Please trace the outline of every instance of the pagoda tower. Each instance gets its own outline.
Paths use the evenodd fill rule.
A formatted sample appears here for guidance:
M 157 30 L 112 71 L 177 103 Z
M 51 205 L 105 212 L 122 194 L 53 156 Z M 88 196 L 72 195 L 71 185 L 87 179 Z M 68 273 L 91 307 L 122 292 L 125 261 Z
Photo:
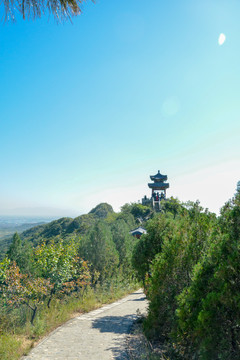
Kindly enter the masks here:
M 151 175 L 150 178 L 153 182 L 154 183 L 148 183 L 148 187 L 152 190 L 151 198 L 147 198 L 146 194 L 142 200 L 142 205 L 151 205 L 153 209 L 157 211 L 161 211 L 161 200 L 165 200 L 166 198 L 166 191 L 169 187 L 169 183 L 166 183 L 167 179 L 167 175 L 162 175 L 158 169 L 158 173 L 155 175 Z
M 166 180 L 167 182 L 167 175 L 162 175 L 158 169 L 158 173 L 155 175 L 150 176 L 150 179 L 154 182 L 148 184 L 148 187 L 152 189 L 152 198 L 160 197 L 162 199 L 166 199 L 166 189 L 169 188 L 169 183 L 165 183 Z M 160 194 L 158 191 L 159 189 L 161 192 Z

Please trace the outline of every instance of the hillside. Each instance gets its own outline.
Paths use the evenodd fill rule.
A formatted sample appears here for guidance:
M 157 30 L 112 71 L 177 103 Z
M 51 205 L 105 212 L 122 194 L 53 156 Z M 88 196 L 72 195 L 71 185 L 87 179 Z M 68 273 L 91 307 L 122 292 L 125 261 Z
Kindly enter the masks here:
M 75 218 L 65 217 L 49 222 L 50 223 L 37 224 L 37 226 L 31 226 L 31 224 L 26 224 L 16 228 L 12 229 L 11 233 L 1 238 L 0 239 L 0 259 L 3 258 L 12 242 L 12 237 L 13 233 L 17 232 L 20 234 L 22 241 L 26 240 L 35 246 L 43 240 L 48 242 L 52 239 L 58 239 L 60 238 L 64 240 L 77 238 L 77 237 L 86 235 L 94 226 L 98 221 L 102 220 L 112 225 L 117 220 L 123 220 L 126 224 L 129 230 L 133 229 L 139 221 L 139 217 L 141 219 L 148 218 L 151 212 L 149 208 L 138 204 L 126 204 L 122 207 L 122 211 L 118 213 L 114 213 L 112 206 L 106 203 L 101 203 L 95 207 L 87 214 L 81 215 Z
M 22 232 L 20 237 L 31 242 L 35 245 L 39 243 L 42 239 L 49 240 L 52 238 L 59 237 L 64 239 L 69 237 L 74 238 L 75 236 L 85 234 L 98 220 L 107 218 L 107 216 L 114 213 L 112 206 L 106 203 L 101 203 L 91 210 L 88 214 L 84 214 L 79 216 L 75 218 L 65 217 L 53 221 L 49 223 L 36 226 Z

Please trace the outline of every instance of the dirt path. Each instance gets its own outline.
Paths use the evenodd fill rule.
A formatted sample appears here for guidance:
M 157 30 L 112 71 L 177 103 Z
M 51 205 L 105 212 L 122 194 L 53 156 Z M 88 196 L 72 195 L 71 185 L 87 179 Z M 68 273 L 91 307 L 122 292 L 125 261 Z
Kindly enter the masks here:
M 139 290 L 121 300 L 75 318 L 65 324 L 57 329 L 46 338 L 30 352 L 28 356 L 23 357 L 24 360 L 106 360 L 113 359 L 124 360 L 128 358 L 125 348 L 126 345 L 125 340 L 129 332 L 133 322 L 137 318 L 138 308 L 141 313 L 146 312 L 147 302 L 142 291 Z

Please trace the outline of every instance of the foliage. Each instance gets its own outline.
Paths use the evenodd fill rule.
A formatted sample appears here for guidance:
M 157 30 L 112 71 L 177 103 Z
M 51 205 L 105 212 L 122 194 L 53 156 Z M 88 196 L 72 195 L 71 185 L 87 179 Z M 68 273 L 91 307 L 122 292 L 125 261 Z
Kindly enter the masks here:
M 72 234 L 75 232 L 78 234 L 84 234 L 94 226 L 97 220 L 95 216 L 92 214 L 85 214 L 75 218 L 69 225 L 65 233 Z
M 4 284 L 5 281 L 7 276 L 7 271 L 9 268 L 11 262 L 6 256 L 3 261 L 0 264 L 0 284 Z
M 132 237 L 133 236 L 129 234 L 129 227 L 126 222 L 122 219 L 118 219 L 112 224 L 111 229 L 113 239 L 113 243 L 114 242 L 119 255 L 119 266 L 121 270 L 125 277 L 131 276 L 133 275 L 132 260 L 132 253 L 134 245 L 135 245 L 136 239 Z
M 37 315 L 33 324 L 15 322 L 14 330 L 13 332 L 8 328 L 8 333 L 3 332 L 0 337 L 0 356 L 1 360 L 17 360 L 23 355 L 35 344 L 38 339 L 44 335 L 46 335 L 60 325 L 64 323 L 78 313 L 88 312 L 97 308 L 105 304 L 121 298 L 125 295 L 133 291 L 139 287 L 135 282 L 124 284 L 115 282 L 106 287 L 98 286 L 94 289 L 89 286 L 76 297 L 72 294 L 62 301 L 54 298 L 50 308 L 42 306 L 39 310 Z M 23 315 L 27 316 L 26 308 L 19 308 L 18 311 L 23 310 Z M 8 324 L 10 319 L 8 318 L 4 325 Z
M 186 358 L 193 359 L 188 349 L 192 349 L 199 354 L 199 359 L 239 359 L 240 355 L 240 312 L 239 308 L 240 294 L 240 194 L 237 194 L 235 198 L 224 206 L 221 212 L 221 216 L 219 222 L 222 233 L 218 236 L 214 240 L 206 253 L 194 268 L 192 280 L 191 284 L 178 296 L 178 326 L 177 339 Z
M 36 246 L 43 241 L 50 242 L 51 240 L 58 241 L 58 239 L 78 239 L 79 235 L 83 235 L 89 232 L 99 220 L 103 220 L 109 216 L 115 214 L 110 204 L 102 203 L 98 205 L 87 214 L 83 214 L 73 219 L 68 217 L 61 218 L 53 221 L 47 224 L 37 226 L 32 228 L 25 231 L 21 234 L 21 239 L 30 241 L 35 246 Z
M 83 258 L 91 263 L 95 271 L 99 272 L 100 276 L 99 280 L 102 282 L 108 278 L 112 277 L 116 271 L 119 263 L 119 255 L 116 248 L 115 244 L 113 241 L 111 232 L 108 226 L 103 222 L 99 221 L 94 227 L 92 231 L 80 242 L 79 253 Z
M 45 225 L 41 225 L 26 231 L 20 236 L 16 234 L 5 258 L 0 263 L 0 332 L 4 337 L 6 332 L 21 333 L 23 328 L 30 338 L 39 336 L 49 329 L 51 324 L 68 319 L 64 309 L 71 306 L 71 311 L 81 310 L 87 310 L 101 302 L 107 302 L 126 291 L 134 288 L 136 282 L 131 262 L 132 249 L 136 241 L 128 232 L 136 225 L 134 217 L 131 213 L 127 212 L 114 213 L 111 207 L 107 204 L 100 204 L 88 214 L 80 216 L 74 219 L 68 218 L 62 218 Z M 19 342 L 12 341 L 13 346 L 21 353 Z M 0 353 L 4 347 L 0 342 Z M 47 314 L 56 318 L 52 321 Z M 81 304 L 85 300 L 85 305 Z
M 84 0 L 69 0 L 65 1 L 61 0 L 57 1 L 53 1 L 53 0 L 45 2 L 41 2 L 33 0 L 27 1 L 21 0 L 15 1 L 3 0 L 2 3 L 5 9 L 5 14 L 6 20 L 15 20 L 16 12 L 17 11 L 20 13 L 24 20 L 27 16 L 27 18 L 39 18 L 46 13 L 53 14 L 55 18 L 59 19 L 70 18 L 77 15 L 81 13 L 81 6 Z
M 34 274 L 38 277 L 31 275 L 21 273 L 15 261 L 11 263 L 7 257 L 0 265 L 0 295 L 3 302 L 8 306 L 18 307 L 23 304 L 27 305 L 33 312 L 31 322 L 34 320 L 39 305 L 43 304 L 44 300 L 48 297 L 48 307 L 54 294 L 60 296 L 65 293 L 69 294 L 74 291 L 78 291 L 89 284 L 91 276 L 87 263 L 81 260 L 77 257 L 77 250 L 73 243 L 64 246 L 62 240 L 55 244 L 53 241 L 49 244 L 43 243 L 34 250 L 34 264 L 35 270 Z M 20 244 L 20 238 L 16 237 L 15 243 Z
M 141 204 L 136 203 L 128 204 L 128 203 L 124 205 L 121 208 L 122 213 L 129 213 L 133 215 L 136 220 L 139 219 L 141 223 L 142 222 L 146 220 L 151 216 L 153 212 L 151 208 L 149 206 L 145 206 Z
M 70 244 L 63 246 L 63 242 L 61 239 L 57 244 L 52 241 L 48 245 L 44 242 L 36 248 L 34 252 L 35 260 L 35 266 L 37 270 L 41 277 L 48 278 L 57 287 L 61 287 L 63 283 L 69 280 L 75 272 L 74 266 L 76 261 L 76 249 L 73 244 Z
M 113 209 L 112 206 L 106 203 L 102 203 L 98 205 L 89 212 L 89 214 L 92 214 L 99 219 L 106 219 L 109 214 L 113 213 Z
M 18 307 L 22 304 L 26 305 L 33 311 L 32 315 L 31 322 L 33 322 L 38 306 L 43 303 L 44 299 L 50 291 L 51 285 L 48 279 L 40 278 L 31 278 L 26 274 L 21 274 L 19 268 L 15 262 L 11 263 L 7 260 L 3 260 L 5 261 L 0 265 L 1 270 L 0 289 L 0 294 L 3 301 L 6 305 L 14 307 Z
M 150 270 L 150 266 L 152 261 L 157 254 L 161 252 L 163 242 L 166 237 L 170 237 L 174 226 L 171 216 L 168 217 L 163 214 L 159 214 L 161 215 L 156 215 L 153 219 L 149 221 L 146 228 L 147 230 L 147 234 L 142 236 L 136 245 L 133 250 L 132 261 L 134 267 L 137 272 L 139 279 L 144 281 L 146 276 Z
M 13 240 L 7 252 L 7 256 L 11 261 L 15 261 L 17 265 L 23 273 L 31 273 L 32 269 L 32 261 L 33 251 L 31 246 L 29 242 L 26 240 L 22 243 L 22 241 L 18 233 L 14 233 Z
M 73 291 L 77 291 L 81 288 L 89 284 L 90 274 L 87 263 L 79 259 L 77 255 L 77 249 L 74 243 L 63 244 L 62 239 L 57 243 L 52 242 L 49 244 L 43 243 L 36 248 L 34 252 L 35 258 L 35 266 L 39 275 L 44 278 L 49 280 L 52 287 L 50 296 L 48 302 L 49 307 L 53 295 L 58 294 L 69 293 Z
M 183 211 L 185 210 L 184 206 L 177 198 L 171 197 L 170 198 L 166 200 L 162 200 L 161 203 L 161 208 L 164 213 L 172 213 L 174 217 L 175 218 L 177 214 L 182 214 L 187 212 Z
M 8 257 L 12 260 L 14 260 L 18 263 L 19 262 L 21 262 L 22 249 L 22 245 L 20 237 L 18 234 L 19 233 L 15 233 L 13 237 L 13 240 L 11 245 L 7 253 Z
M 41 312 L 52 301 L 51 307 L 58 303 L 63 304 L 70 299 L 77 299 L 85 294 L 89 296 L 101 288 L 104 294 L 114 293 L 119 284 L 126 286 L 133 280 L 136 271 L 139 279 L 143 280 L 149 303 L 149 312 L 144 327 L 147 335 L 167 343 L 166 348 L 172 348 L 178 359 L 221 360 L 240 359 L 240 313 L 239 308 L 240 294 L 240 191 L 234 198 L 224 205 L 218 218 L 213 214 L 201 207 L 198 201 L 181 204 L 177 199 L 171 198 L 161 204 L 162 212 L 153 215 L 149 209 L 139 204 L 125 204 L 120 213 L 115 213 L 108 204 L 100 204 L 88 214 L 73 219 L 63 218 L 42 227 L 38 227 L 23 234 L 23 240 L 16 234 L 7 256 L 0 264 L 0 320 L 5 321 L 10 316 L 24 323 L 25 319 L 18 311 L 27 307 L 31 310 L 32 324 L 38 310 L 34 328 L 35 334 L 43 332 L 40 318 Z M 137 221 L 145 221 L 147 232 L 139 241 L 129 235 L 129 231 L 136 226 Z M 37 245 L 32 251 L 25 241 L 30 234 L 32 242 Z M 46 235 L 45 241 L 39 242 Z M 100 301 L 105 301 L 102 294 Z M 28 259 L 30 265 L 26 266 Z
M 24 240 L 28 240 L 28 241 L 33 243 L 34 246 L 38 245 L 40 242 L 44 241 L 48 242 L 52 239 L 57 237 L 62 238 L 71 234 L 72 236 L 72 230 L 68 231 L 70 225 L 73 221 L 73 219 L 72 218 L 64 217 L 46 224 L 40 225 L 32 228 L 25 231 L 21 234 L 21 238 Z
M 240 358 L 240 311 L 239 306 L 240 294 L 240 194 L 238 191 L 234 198 L 224 205 L 219 218 L 201 207 L 198 201 L 181 204 L 175 199 L 168 199 L 162 206 L 163 213 L 154 217 L 147 225 L 147 235 L 141 237 L 133 252 L 133 264 L 140 278 L 146 277 L 145 289 L 149 300 L 149 312 L 144 324 L 145 331 L 148 336 L 162 341 L 172 346 L 172 350 L 178 359 L 201 360 L 220 359 L 224 360 Z
M 155 215 L 153 219 L 148 221 L 147 230 L 147 235 L 141 237 L 133 252 L 133 263 L 135 268 L 138 272 L 139 277 L 146 279 L 145 288 L 149 301 L 149 313 L 144 325 L 145 330 L 147 335 L 164 341 L 173 337 L 177 330 L 177 321 L 176 312 L 178 305 L 177 298 L 186 287 L 190 286 L 194 267 L 206 252 L 212 241 L 218 233 L 216 216 L 201 208 L 199 202 L 193 203 L 189 203 L 183 206 L 173 199 L 170 199 L 170 202 L 165 204 L 164 212 L 160 214 Z

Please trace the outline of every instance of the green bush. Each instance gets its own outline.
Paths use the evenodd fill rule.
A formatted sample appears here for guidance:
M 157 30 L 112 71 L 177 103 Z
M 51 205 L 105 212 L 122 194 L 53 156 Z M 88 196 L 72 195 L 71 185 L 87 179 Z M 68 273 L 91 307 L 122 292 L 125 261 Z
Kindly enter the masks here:
M 219 222 L 222 234 L 216 237 L 206 253 L 194 268 L 192 280 L 190 286 L 185 289 L 178 298 L 178 307 L 177 311 L 178 323 L 178 329 L 176 334 L 176 338 L 181 350 L 186 359 L 194 359 L 194 354 L 198 354 L 198 359 L 225 359 L 240 359 L 240 210 L 239 193 L 235 199 L 226 204 L 222 210 Z
M 220 232 L 217 226 L 217 220 L 215 215 L 201 208 L 198 202 L 186 204 L 184 209 L 179 204 L 172 201 L 173 211 L 157 215 L 148 222 L 147 228 L 148 234 L 140 239 L 135 248 L 133 254 L 133 263 L 140 278 L 146 277 L 145 289 L 149 302 L 149 310 L 148 315 L 144 323 L 145 332 L 148 337 L 157 339 L 166 342 L 170 342 L 175 341 L 178 326 L 176 312 L 178 305 L 178 297 L 184 289 L 190 286 L 192 282 L 193 270 L 195 266 L 205 254 L 209 247 L 212 241 Z M 179 211 L 176 213 L 175 209 L 179 207 Z

